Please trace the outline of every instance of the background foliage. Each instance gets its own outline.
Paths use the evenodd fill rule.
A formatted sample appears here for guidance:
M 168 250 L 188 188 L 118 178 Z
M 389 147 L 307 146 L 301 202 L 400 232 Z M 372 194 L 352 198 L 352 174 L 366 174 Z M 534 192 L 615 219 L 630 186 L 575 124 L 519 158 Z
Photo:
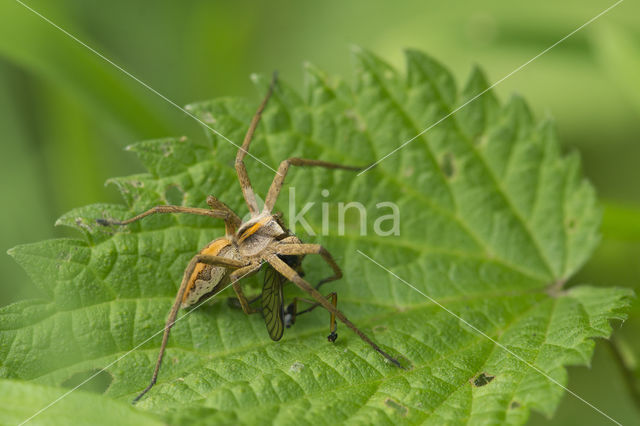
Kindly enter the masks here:
M 608 6 L 602 1 L 539 2 L 526 4 L 498 1 L 475 3 L 406 2 L 401 6 L 385 2 L 326 2 L 321 6 L 284 2 L 243 2 L 225 3 L 160 1 L 153 3 L 113 1 L 107 9 L 100 2 L 61 1 L 54 4 L 36 0 L 29 3 L 180 104 L 223 95 L 256 95 L 246 76 L 253 72 L 267 73 L 276 68 L 291 82 L 301 81 L 301 63 L 308 59 L 334 74 L 350 75 L 352 67 L 347 47 L 351 42 L 364 46 L 402 67 L 401 47 L 416 46 L 445 62 L 462 81 L 473 63 L 481 63 L 492 81 L 497 80 Z M 140 172 L 141 166 L 121 149 L 133 141 L 173 135 L 200 135 L 199 126 L 12 1 L 0 4 L 0 127 L 3 132 L 0 160 L 0 183 L 5 200 L 0 227 L 3 247 L 65 234 L 51 225 L 59 216 L 74 207 L 94 202 L 119 202 L 115 189 L 102 186 L 107 177 Z M 628 1 L 499 86 L 497 90 L 504 100 L 515 88 L 526 97 L 539 117 L 551 110 L 566 148 L 579 148 L 584 160 L 585 170 L 605 202 L 602 245 L 574 281 L 625 286 L 637 289 L 640 281 L 640 192 L 638 188 L 640 90 L 634 73 L 640 61 L 640 39 L 636 30 L 640 6 Z M 571 371 L 570 387 L 606 411 L 618 413 L 619 420 L 634 419 L 638 413 L 609 347 L 599 344 L 591 371 L 579 367 Z M 38 293 L 14 261 L 7 257 L 0 260 L 3 276 L 0 298 L 4 304 Z M 640 310 L 636 300 L 628 323 L 615 337 L 626 361 L 634 361 L 640 353 L 636 337 L 640 329 Z M 572 398 L 565 398 L 554 421 L 562 423 L 569 419 L 593 423 L 593 415 Z

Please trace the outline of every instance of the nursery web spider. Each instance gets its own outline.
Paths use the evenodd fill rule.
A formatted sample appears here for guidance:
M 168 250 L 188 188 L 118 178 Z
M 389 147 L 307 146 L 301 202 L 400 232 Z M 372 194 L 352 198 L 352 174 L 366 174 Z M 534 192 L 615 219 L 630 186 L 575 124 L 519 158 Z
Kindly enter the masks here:
M 284 328 L 294 322 L 296 316 L 322 305 L 330 314 L 330 333 L 327 339 L 332 342 L 337 338 L 335 318 L 336 317 L 376 351 L 396 366 L 401 367 L 400 363 L 384 351 L 350 321 L 337 307 L 337 293 L 332 293 L 325 297 L 317 290 L 322 284 L 342 278 L 342 272 L 329 252 L 319 244 L 304 244 L 284 226 L 279 215 L 271 214 L 290 166 L 311 166 L 356 171 L 363 168 L 337 164 L 313 159 L 292 158 L 282 161 L 269 189 L 263 209 L 259 211 L 255 195 L 244 162 L 253 136 L 265 107 L 275 87 L 276 79 L 275 73 L 267 93 L 254 116 L 235 160 L 235 167 L 243 195 L 251 215 L 250 219 L 244 223 L 227 205 L 210 195 L 207 200 L 210 209 L 165 205 L 159 205 L 127 220 L 97 219 L 100 225 L 126 225 L 157 213 L 183 213 L 207 216 L 223 220 L 225 224 L 225 236 L 212 241 L 191 259 L 184 273 L 181 284 L 166 322 L 160 350 L 150 383 L 133 401 L 135 403 L 154 386 L 160 369 L 170 332 L 180 308 L 192 306 L 198 302 L 214 295 L 231 285 L 245 314 L 262 313 L 271 338 L 277 341 L 282 337 Z M 321 280 L 315 287 L 302 278 L 300 268 L 301 259 L 307 254 L 319 254 L 333 270 L 333 275 Z M 264 263 L 268 263 L 261 297 L 261 309 L 253 309 L 247 299 L 240 284 L 239 279 L 258 272 Z M 288 280 L 292 282 L 311 296 L 313 300 L 297 298 L 287 307 L 285 315 L 282 287 Z M 312 307 L 297 313 L 297 301 L 311 303 Z

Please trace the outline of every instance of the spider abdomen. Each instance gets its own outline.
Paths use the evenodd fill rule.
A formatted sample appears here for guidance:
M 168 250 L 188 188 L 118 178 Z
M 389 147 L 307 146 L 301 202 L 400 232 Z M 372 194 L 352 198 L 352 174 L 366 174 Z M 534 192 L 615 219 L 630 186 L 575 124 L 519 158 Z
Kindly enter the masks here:
M 191 275 L 184 294 L 181 307 L 185 308 L 193 305 L 205 297 L 218 292 L 222 288 L 228 272 L 227 268 L 202 263 L 198 263 Z M 227 238 L 222 237 L 212 241 L 211 243 L 201 250 L 199 254 L 205 255 L 218 256 L 237 260 L 238 256 L 237 250 Z

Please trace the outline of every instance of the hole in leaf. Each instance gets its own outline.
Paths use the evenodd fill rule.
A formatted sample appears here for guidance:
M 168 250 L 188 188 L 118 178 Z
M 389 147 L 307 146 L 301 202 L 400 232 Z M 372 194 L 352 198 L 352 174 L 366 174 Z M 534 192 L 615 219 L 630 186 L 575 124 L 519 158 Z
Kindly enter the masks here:
M 408 408 L 396 401 L 388 397 L 385 401 L 385 405 L 386 405 L 391 408 L 399 415 L 403 417 L 406 417 L 408 413 Z
M 474 378 L 472 380 L 472 384 L 476 387 L 481 387 L 486 385 L 490 383 L 495 377 L 496 376 L 489 375 L 483 372 Z
M 297 373 L 301 371 L 305 368 L 304 364 L 301 363 L 297 361 L 293 363 L 290 368 L 290 371 L 295 372 Z
M 442 160 L 441 168 L 446 177 L 450 179 L 453 178 L 454 175 L 456 171 L 455 164 L 455 159 L 453 155 L 454 154 L 448 153 L 446 154 L 445 154 Z
M 79 385 L 78 389 L 93 393 L 102 394 L 107 390 L 113 381 L 113 377 L 108 372 L 103 370 L 94 369 L 86 371 L 75 373 L 61 384 L 64 387 L 72 389 Z
M 521 405 L 520 403 L 514 400 L 510 403 L 509 409 L 511 409 L 511 410 L 519 408 Z
M 179 205 L 177 206 L 183 205 L 184 201 L 184 190 L 177 185 L 173 184 L 172 185 L 168 185 L 165 189 L 164 197 L 167 202 L 172 205 Z

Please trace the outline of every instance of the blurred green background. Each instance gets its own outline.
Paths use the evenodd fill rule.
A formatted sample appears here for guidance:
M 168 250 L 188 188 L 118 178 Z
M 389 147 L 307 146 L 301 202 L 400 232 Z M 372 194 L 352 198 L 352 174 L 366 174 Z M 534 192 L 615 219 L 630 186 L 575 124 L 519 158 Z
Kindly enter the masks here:
M 474 63 L 482 66 L 492 81 L 497 81 L 614 3 L 603 0 L 515 2 L 503 0 L 469 1 L 325 1 L 321 2 L 251 1 L 140 1 L 30 0 L 26 3 L 180 105 L 220 96 L 247 96 L 257 101 L 259 97 L 248 76 L 255 72 L 268 74 L 276 68 L 289 83 L 302 88 L 302 64 L 307 60 L 333 74 L 351 79 L 350 45 L 364 46 L 401 69 L 403 49 L 412 46 L 433 55 L 453 71 L 461 86 Z M 0 220 L 1 251 L 18 244 L 67 235 L 65 230 L 54 228 L 55 219 L 72 208 L 95 202 L 120 202 L 116 190 L 103 184 L 110 177 L 142 172 L 141 164 L 122 148 L 135 141 L 159 137 L 203 134 L 197 123 L 13 0 L 0 2 L 0 181 L 3 198 Z M 640 70 L 640 3 L 627 0 L 495 88 L 502 100 L 516 90 L 528 100 L 537 117 L 554 116 L 566 150 L 579 149 L 586 173 L 596 187 L 604 205 L 603 241 L 595 255 L 573 282 L 640 288 Z M 615 323 L 614 346 L 599 341 L 591 368 L 571 367 L 569 388 L 621 422 L 638 425 L 640 398 L 630 390 L 640 382 L 640 306 L 636 299 L 629 319 L 622 328 Z M 0 287 L 0 305 L 37 295 L 24 272 L 5 254 L 0 259 L 3 281 Z M 605 419 L 575 398 L 565 395 L 553 424 L 606 424 Z M 546 419 L 533 414 L 532 424 L 546 424 Z M 621 371 L 622 363 L 636 372 Z

